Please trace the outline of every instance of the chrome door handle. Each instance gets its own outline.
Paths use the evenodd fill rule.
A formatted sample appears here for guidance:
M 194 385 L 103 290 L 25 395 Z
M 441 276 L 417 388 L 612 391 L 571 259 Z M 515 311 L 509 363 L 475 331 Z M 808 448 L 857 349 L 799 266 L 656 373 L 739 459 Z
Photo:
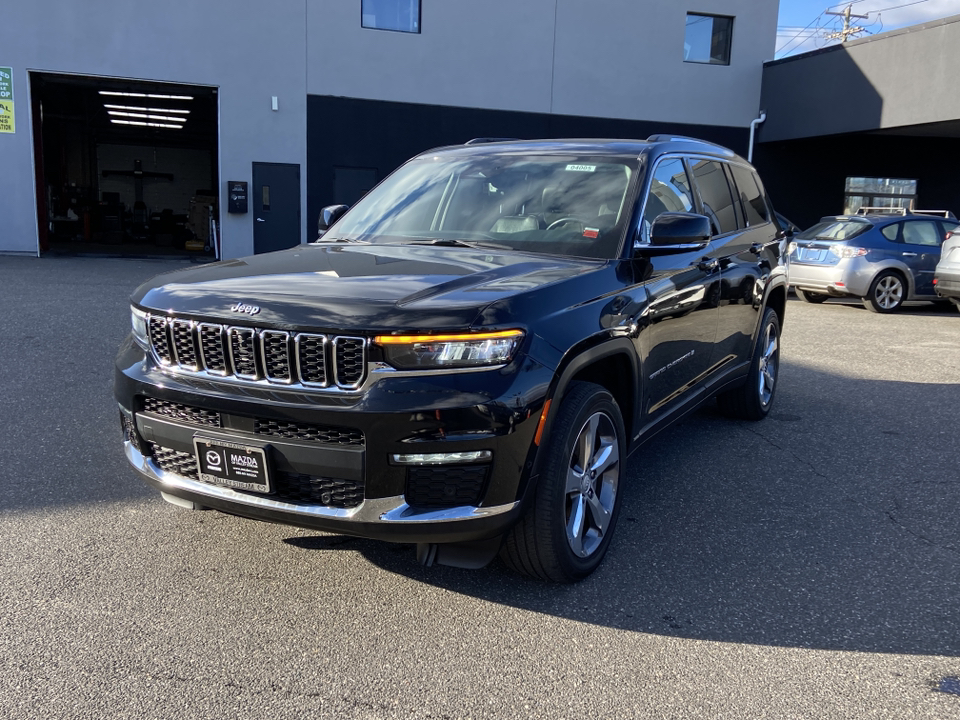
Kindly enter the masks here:
M 265 220 L 261 218 L 257 217 L 256 220 L 258 222 L 265 222 Z
M 697 264 L 697 269 L 705 273 L 711 273 L 715 271 L 719 268 L 719 259 L 704 258 L 699 262 Z
M 903 251 L 902 256 L 907 257 L 916 257 L 918 253 L 908 252 L 904 252 Z

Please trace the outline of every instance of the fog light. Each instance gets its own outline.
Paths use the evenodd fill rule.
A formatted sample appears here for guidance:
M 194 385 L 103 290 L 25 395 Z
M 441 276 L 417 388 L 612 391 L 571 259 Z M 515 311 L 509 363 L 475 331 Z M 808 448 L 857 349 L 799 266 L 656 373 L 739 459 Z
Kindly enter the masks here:
M 491 451 L 487 450 L 443 453 L 426 453 L 394 454 L 390 457 L 394 463 L 408 465 L 440 465 L 482 462 L 489 461 L 492 457 Z

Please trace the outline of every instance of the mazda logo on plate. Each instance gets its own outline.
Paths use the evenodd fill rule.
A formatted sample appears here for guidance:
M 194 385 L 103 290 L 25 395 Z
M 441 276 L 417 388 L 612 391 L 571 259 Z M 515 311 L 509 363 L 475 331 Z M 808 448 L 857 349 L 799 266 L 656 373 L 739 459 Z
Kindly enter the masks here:
M 260 313 L 260 307 L 239 302 L 230 307 L 231 312 L 244 313 L 252 316 Z
M 220 466 L 221 462 L 221 458 L 220 454 L 215 451 L 210 450 L 206 452 L 206 461 L 209 466 Z

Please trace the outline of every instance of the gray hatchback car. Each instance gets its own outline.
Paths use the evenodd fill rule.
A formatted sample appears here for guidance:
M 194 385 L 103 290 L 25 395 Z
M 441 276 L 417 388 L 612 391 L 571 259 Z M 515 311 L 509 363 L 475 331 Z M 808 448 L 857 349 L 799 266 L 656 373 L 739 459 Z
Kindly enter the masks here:
M 937 211 L 897 211 L 898 214 L 876 212 L 852 216 L 828 216 L 812 227 L 795 236 L 788 246 L 788 281 L 801 299 L 813 303 L 820 303 L 832 297 L 858 297 L 872 312 L 885 313 L 896 311 L 906 300 L 938 300 L 934 282 L 934 272 L 941 255 L 941 246 L 947 234 L 960 226 L 953 213 Z

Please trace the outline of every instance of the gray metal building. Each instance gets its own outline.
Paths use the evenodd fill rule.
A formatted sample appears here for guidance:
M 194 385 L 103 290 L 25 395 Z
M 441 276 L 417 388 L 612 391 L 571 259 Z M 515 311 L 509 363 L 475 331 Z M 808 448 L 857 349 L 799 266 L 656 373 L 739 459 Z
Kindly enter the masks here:
M 0 83 L 0 253 L 36 254 L 46 249 L 183 250 L 184 238 L 193 238 L 193 251 L 202 255 L 211 216 L 218 224 L 223 258 L 288 246 L 311 239 L 319 207 L 334 202 L 352 202 L 404 159 L 429 147 L 484 136 L 552 137 L 587 136 L 644 137 L 654 132 L 678 132 L 718 140 L 745 152 L 749 125 L 759 110 L 763 60 L 773 55 L 778 0 L 721 0 L 666 3 L 643 0 L 491 0 L 479 4 L 442 0 L 302 0 L 135 3 L 107 0 L 78 4 L 55 0 L 37 0 L 7 8 L 0 29 L 0 73 L 11 71 Z
M 960 63 L 953 49 L 960 46 L 960 15 L 930 22 L 767 63 L 764 68 L 761 105 L 768 115 L 759 132 L 755 160 L 780 211 L 802 226 L 809 226 L 822 216 L 854 211 L 861 206 L 885 206 L 945 209 L 960 214 L 960 180 L 954 162 L 960 155 L 960 95 L 956 91 Z

